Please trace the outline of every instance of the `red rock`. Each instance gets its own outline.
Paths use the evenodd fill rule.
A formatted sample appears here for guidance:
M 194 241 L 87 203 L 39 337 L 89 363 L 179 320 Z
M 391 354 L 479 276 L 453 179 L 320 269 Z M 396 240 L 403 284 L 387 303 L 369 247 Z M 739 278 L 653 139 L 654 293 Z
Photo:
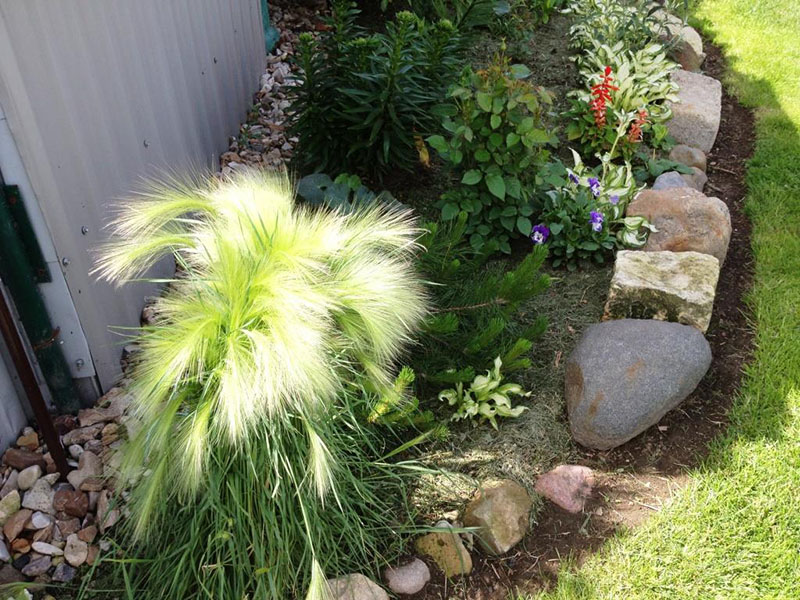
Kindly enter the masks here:
M 46 463 L 42 455 L 25 449 L 8 448 L 3 457 L 3 461 L 7 464 L 21 471 L 26 468 L 36 464 L 40 466 L 43 471 L 46 469 Z
M 86 563 L 91 566 L 96 560 L 100 550 L 98 546 L 94 545 L 90 545 L 88 548 L 87 558 L 86 559 Z
M 586 501 L 591 495 L 595 480 L 593 471 L 587 467 L 575 465 L 560 465 L 539 478 L 535 486 L 535 491 L 569 512 L 577 513 L 582 511 Z
M 46 527 L 35 532 L 33 536 L 33 542 L 42 542 L 49 543 L 53 537 L 54 525 L 52 524 Z
M 89 543 L 93 542 L 96 537 L 98 532 L 97 528 L 93 525 L 78 531 L 78 537 L 83 541 Z
M 15 553 L 27 554 L 31 548 L 30 542 L 24 538 L 16 538 L 11 544 L 11 550 Z
M 57 511 L 63 512 L 74 517 L 81 517 L 85 516 L 88 510 L 88 498 L 86 494 L 80 491 L 62 490 L 55 493 L 53 501 L 53 508 Z
M 79 531 L 81 527 L 81 523 L 79 518 L 68 518 L 70 519 L 60 520 L 56 523 L 62 536 L 65 538 L 70 535 Z

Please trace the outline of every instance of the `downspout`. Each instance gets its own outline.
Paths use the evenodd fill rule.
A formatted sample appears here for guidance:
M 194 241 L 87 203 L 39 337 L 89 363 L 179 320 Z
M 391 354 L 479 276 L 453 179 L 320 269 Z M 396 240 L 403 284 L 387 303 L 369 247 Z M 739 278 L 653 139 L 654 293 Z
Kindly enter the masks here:
M 264 32 L 265 46 L 266 53 L 269 54 L 274 48 L 279 38 L 279 33 L 277 29 L 271 25 L 268 5 L 267 0 L 261 0 L 261 6 L 262 24 Z
M 30 256 L 35 256 L 39 249 L 30 247 L 36 240 L 24 245 L 20 230 L 26 228 L 27 223 L 20 223 L 25 208 L 19 205 L 21 201 L 15 186 L 5 186 L 0 173 L 0 270 L 0 274 L 8 289 L 16 307 L 21 322 L 57 408 L 61 412 L 75 413 L 81 406 L 66 362 L 60 348 L 59 331 L 53 327 L 37 286 L 37 277 L 48 277 L 49 273 L 34 270 Z

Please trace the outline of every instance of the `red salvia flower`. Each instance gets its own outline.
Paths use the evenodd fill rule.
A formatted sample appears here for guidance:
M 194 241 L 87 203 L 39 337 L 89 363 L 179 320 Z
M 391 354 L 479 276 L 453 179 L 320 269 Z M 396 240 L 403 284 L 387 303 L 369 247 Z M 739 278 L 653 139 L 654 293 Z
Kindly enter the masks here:
M 642 128 L 647 122 L 648 113 L 646 109 L 642 108 L 638 112 L 636 119 L 632 122 L 628 136 L 628 140 L 633 143 L 640 143 L 642 140 Z
M 610 66 L 606 66 L 600 83 L 596 84 L 591 87 L 591 93 L 592 99 L 589 104 L 590 109 L 594 115 L 595 123 L 599 130 L 606 126 L 606 104 L 612 100 L 611 95 L 611 91 L 617 91 L 619 88 L 611 84 L 613 77 L 611 76 L 612 70 Z

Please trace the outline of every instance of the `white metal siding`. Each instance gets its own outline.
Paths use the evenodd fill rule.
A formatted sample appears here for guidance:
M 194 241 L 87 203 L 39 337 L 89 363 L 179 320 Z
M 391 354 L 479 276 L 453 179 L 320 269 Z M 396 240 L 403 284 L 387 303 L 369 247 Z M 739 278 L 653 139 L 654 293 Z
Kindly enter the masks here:
M 109 326 L 136 326 L 144 297 L 152 291 L 145 283 L 116 290 L 90 277 L 91 251 L 101 241 L 111 202 L 136 187 L 141 176 L 167 169 L 179 172 L 192 167 L 213 166 L 246 114 L 265 62 L 260 0 L 0 0 L 0 100 L 60 260 L 66 258 L 70 263 L 62 268 L 86 336 L 102 387 L 107 388 L 118 378 L 121 337 L 109 331 Z

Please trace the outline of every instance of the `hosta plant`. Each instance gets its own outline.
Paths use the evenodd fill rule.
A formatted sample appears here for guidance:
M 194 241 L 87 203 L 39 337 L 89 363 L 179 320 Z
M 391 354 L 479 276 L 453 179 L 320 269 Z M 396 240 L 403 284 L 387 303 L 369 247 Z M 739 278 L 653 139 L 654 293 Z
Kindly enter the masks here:
M 403 497 L 402 473 L 380 458 L 390 452 L 389 438 L 365 427 L 366 417 L 395 386 L 394 363 L 427 312 L 423 287 L 412 267 L 418 233 L 408 212 L 376 204 L 347 213 L 296 206 L 287 177 L 266 172 L 248 172 L 225 179 L 160 185 L 124 204 L 112 228 L 112 241 L 101 250 L 98 273 L 116 283 L 138 277 L 164 256 L 173 256 L 180 268 L 156 304 L 156 320 L 138 338 L 141 349 L 131 375 L 134 414 L 142 426 L 122 452 L 122 481 L 133 482 L 129 524 L 133 556 L 123 576 L 142 598 L 206 598 L 321 597 L 325 577 L 379 565 L 386 541 L 395 540 L 406 523 L 394 501 Z
M 503 377 L 500 371 L 502 364 L 501 358 L 497 357 L 494 361 L 494 366 L 484 375 L 477 375 L 466 389 L 462 382 L 457 383 L 455 388 L 443 390 L 439 395 L 439 400 L 447 402 L 450 407 L 454 407 L 455 411 L 450 418 L 454 421 L 468 419 L 476 426 L 481 422 L 489 422 L 493 428 L 498 429 L 497 418 L 516 418 L 528 408 L 524 406 L 512 406 L 512 396 L 529 397 L 531 392 L 526 393 L 520 385 L 513 383 L 502 384 Z
M 510 65 L 507 57 L 500 53 L 486 69 L 468 73 L 450 94 L 454 102 L 450 115 L 445 118 L 443 125 L 448 134 L 429 137 L 427 141 L 449 163 L 460 178 L 460 186 L 444 194 L 441 200 L 443 221 L 453 220 L 462 210 L 469 215 L 467 230 L 470 244 L 475 251 L 482 251 L 486 245 L 510 254 L 510 238 L 530 235 L 532 209 L 531 198 L 537 170 L 549 157 L 547 146 L 557 142 L 554 132 L 546 127 L 544 117 L 553 100 L 550 94 L 527 81 L 530 71 L 523 65 Z
M 584 73 L 587 79 L 586 89 L 572 92 L 572 105 L 566 116 L 570 122 L 567 129 L 568 140 L 579 143 L 587 154 L 609 151 L 613 145 L 617 154 L 630 161 L 643 143 L 653 148 L 665 145 L 668 133 L 665 124 L 672 115 L 668 103 L 677 101 L 677 86 L 670 80 L 670 74 L 678 67 L 668 59 L 658 45 L 652 45 L 634 54 L 626 53 L 618 49 L 610 49 L 593 57 L 586 68 L 591 70 Z M 625 135 L 620 138 L 620 128 Z

